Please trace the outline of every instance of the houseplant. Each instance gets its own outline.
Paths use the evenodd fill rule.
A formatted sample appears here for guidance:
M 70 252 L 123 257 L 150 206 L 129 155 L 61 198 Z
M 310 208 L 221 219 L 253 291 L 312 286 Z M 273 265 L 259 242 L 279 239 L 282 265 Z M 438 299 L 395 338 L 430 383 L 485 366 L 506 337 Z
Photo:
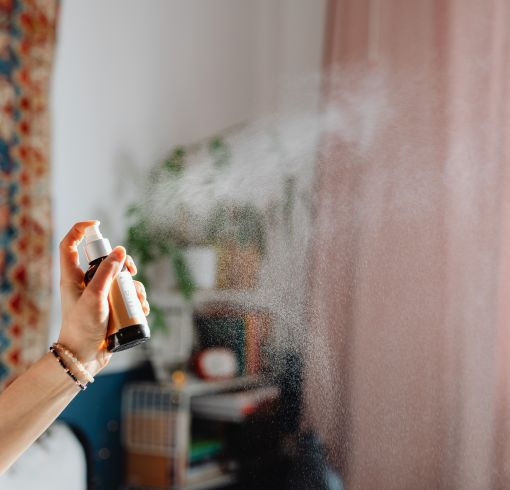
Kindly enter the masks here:
M 132 205 L 127 212 L 129 223 L 125 242 L 128 249 L 137 261 L 139 272 L 139 278 L 144 284 L 149 294 L 152 288 L 152 278 L 147 272 L 148 266 L 166 259 L 170 262 L 177 288 L 186 300 L 190 300 L 196 287 L 185 258 L 183 238 L 179 230 L 173 227 L 164 231 L 150 226 L 143 205 Z M 177 146 L 163 164 L 152 171 L 149 177 L 149 188 L 151 183 L 162 171 L 174 176 L 178 180 L 184 166 L 185 149 Z M 159 305 L 151 303 L 152 327 L 154 330 L 167 328 L 163 311 Z
M 199 179 L 204 193 L 221 187 L 231 171 L 231 150 L 223 137 L 213 137 L 206 145 L 200 144 L 185 148 L 181 146 L 174 149 L 166 160 L 152 168 L 147 183 L 146 194 L 158 196 L 149 204 L 131 206 L 128 211 L 129 225 L 127 232 L 126 245 L 139 264 L 140 276 L 150 293 L 153 285 L 154 274 L 149 273 L 152 265 L 169 260 L 175 281 L 175 288 L 189 301 L 197 287 L 212 287 L 210 274 L 205 273 L 205 264 L 216 269 L 216 256 L 218 261 L 216 287 L 227 289 L 245 289 L 255 287 L 261 260 L 266 248 L 265 215 L 254 205 L 227 197 L 218 198 L 214 193 L 210 199 L 199 196 L 207 202 L 206 211 L 194 209 L 194 202 L 189 200 L 190 188 Z M 190 176 L 192 170 L 187 173 L 187 159 L 202 151 L 206 157 L 199 161 L 202 174 Z M 165 321 L 162 309 L 152 301 L 153 328 L 165 328 Z M 153 218 L 160 213 L 159 219 Z

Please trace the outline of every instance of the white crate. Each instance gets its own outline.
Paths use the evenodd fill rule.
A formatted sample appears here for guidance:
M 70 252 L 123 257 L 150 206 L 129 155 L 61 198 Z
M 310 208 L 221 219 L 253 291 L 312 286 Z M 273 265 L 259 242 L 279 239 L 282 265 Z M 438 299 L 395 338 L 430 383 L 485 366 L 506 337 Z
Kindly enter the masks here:
M 123 440 L 126 450 L 138 453 L 173 457 L 181 450 L 185 450 L 185 443 L 180 436 L 187 427 L 189 414 L 189 399 L 167 386 L 150 383 L 136 383 L 128 386 L 124 392 L 123 401 Z

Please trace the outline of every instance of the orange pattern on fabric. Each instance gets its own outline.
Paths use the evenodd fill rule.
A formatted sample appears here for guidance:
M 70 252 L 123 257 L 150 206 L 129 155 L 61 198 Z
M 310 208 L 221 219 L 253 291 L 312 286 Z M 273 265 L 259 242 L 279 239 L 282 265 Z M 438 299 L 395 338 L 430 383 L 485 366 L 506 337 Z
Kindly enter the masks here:
M 46 347 L 51 298 L 51 235 L 49 151 L 50 145 L 48 98 L 58 12 L 58 0 L 0 0 L 0 380 L 0 387 L 6 385 L 42 354 Z

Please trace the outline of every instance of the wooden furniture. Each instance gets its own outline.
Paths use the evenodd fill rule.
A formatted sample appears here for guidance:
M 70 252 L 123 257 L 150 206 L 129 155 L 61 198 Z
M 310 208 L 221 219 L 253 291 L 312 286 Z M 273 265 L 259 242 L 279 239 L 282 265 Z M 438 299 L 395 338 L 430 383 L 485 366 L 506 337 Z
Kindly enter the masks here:
M 194 483 L 190 481 L 191 476 L 188 458 L 191 440 L 191 426 L 193 417 L 192 406 L 193 397 L 216 393 L 242 390 L 263 385 L 266 381 L 260 376 L 246 376 L 223 381 L 204 381 L 192 378 L 180 386 L 170 384 L 145 382 L 128 385 L 124 392 L 122 409 L 123 427 L 123 441 L 127 456 L 127 477 L 128 489 L 164 489 L 197 490 L 220 487 L 234 482 L 236 477 L 233 471 L 212 472 L 210 477 Z

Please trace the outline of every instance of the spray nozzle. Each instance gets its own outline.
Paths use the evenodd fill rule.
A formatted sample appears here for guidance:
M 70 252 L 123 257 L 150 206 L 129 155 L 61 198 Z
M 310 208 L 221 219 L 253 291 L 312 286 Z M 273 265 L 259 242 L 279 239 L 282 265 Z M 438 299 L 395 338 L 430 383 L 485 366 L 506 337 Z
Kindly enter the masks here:
M 87 227 L 84 232 L 85 236 L 85 242 L 88 243 L 92 242 L 96 240 L 102 239 L 103 237 L 99 228 L 100 223 L 99 222 L 95 224 Z
M 84 230 L 85 238 L 85 253 L 89 262 L 89 263 L 99 258 L 107 256 L 112 250 L 109 240 L 103 236 L 99 228 L 99 221 L 96 224 L 89 226 Z

